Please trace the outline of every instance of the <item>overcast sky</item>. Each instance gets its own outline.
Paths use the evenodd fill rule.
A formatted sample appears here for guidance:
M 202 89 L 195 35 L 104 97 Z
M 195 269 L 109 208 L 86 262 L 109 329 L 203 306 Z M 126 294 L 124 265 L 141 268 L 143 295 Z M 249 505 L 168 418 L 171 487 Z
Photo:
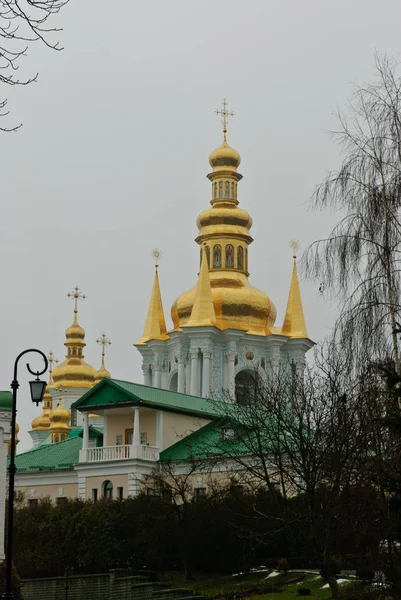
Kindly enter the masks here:
M 9 96 L 10 124 L 24 122 L 18 134 L 0 134 L 1 170 L 1 302 L 0 389 L 9 389 L 15 355 L 31 345 L 64 359 L 64 331 L 71 322 L 73 306 L 65 294 L 77 283 L 88 297 L 80 306 L 79 322 L 86 329 L 86 361 L 99 368 L 100 352 L 94 341 L 104 330 L 113 341 L 105 362 L 113 377 L 141 381 L 140 356 L 132 344 L 141 337 L 153 280 L 152 247 L 161 247 L 164 256 L 159 270 L 166 319 L 171 325 L 170 308 L 175 297 L 196 283 L 199 255 L 195 241 L 197 215 L 209 205 L 210 193 L 208 155 L 222 140 L 220 121 L 214 113 L 225 95 L 236 115 L 229 124 L 228 141 L 242 156 L 239 198 L 254 220 L 249 262 L 252 283 L 266 292 L 278 308 L 277 325 L 282 325 L 292 266 L 289 238 L 299 238 L 302 248 L 328 233 L 337 215 L 312 213 L 307 207 L 312 193 L 328 170 L 338 167 L 341 156 L 326 131 L 335 127 L 334 110 L 345 103 L 354 82 L 361 82 L 372 77 L 374 50 L 399 56 L 401 7 L 399 0 L 263 0 L 139 1 L 71 0 L 58 17 L 63 53 L 36 46 L 21 66 L 22 74 L 40 73 L 38 82 L 22 89 L 0 87 L 0 97 Z M 329 332 L 336 309 L 321 298 L 316 285 L 301 282 L 309 336 L 318 342 Z M 20 367 L 19 422 L 21 429 L 19 450 L 30 447 L 30 420 L 41 411 L 31 406 L 24 362 Z

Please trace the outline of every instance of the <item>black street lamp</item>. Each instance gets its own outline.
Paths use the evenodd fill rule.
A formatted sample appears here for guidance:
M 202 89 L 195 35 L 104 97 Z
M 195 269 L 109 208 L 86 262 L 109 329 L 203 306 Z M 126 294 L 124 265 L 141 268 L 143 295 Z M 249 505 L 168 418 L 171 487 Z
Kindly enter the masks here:
M 48 361 L 46 356 L 42 351 L 35 349 L 27 349 L 19 354 L 14 363 L 14 376 L 11 384 L 12 392 L 12 409 L 11 430 L 10 453 L 10 460 L 8 470 L 9 477 L 8 486 L 8 508 L 7 531 L 6 556 L 6 572 L 5 591 L 2 596 L 2 600 L 12 600 L 14 595 L 11 588 L 12 572 L 12 556 L 13 534 L 13 518 L 14 496 L 14 484 L 16 468 L 15 465 L 15 433 L 17 406 L 17 391 L 19 387 L 19 383 L 17 379 L 17 373 L 18 363 L 21 357 L 28 353 L 33 352 L 40 354 L 43 358 L 45 363 L 45 368 L 41 371 L 32 371 L 28 363 L 26 365 L 27 369 L 32 375 L 36 375 L 36 379 L 30 382 L 31 397 L 33 402 L 37 405 L 42 401 L 46 386 L 46 382 L 40 381 L 39 376 L 46 372 L 48 365 Z

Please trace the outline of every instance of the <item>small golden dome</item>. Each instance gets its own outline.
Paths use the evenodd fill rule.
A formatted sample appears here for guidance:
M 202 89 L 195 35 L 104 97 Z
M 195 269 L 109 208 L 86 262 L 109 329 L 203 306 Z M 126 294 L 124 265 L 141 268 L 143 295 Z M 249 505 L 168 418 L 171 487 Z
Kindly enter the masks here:
M 94 384 L 92 385 L 95 385 L 105 378 L 111 378 L 111 375 L 109 371 L 105 368 L 104 363 L 99 370 L 95 373 Z
M 70 427 L 69 425 L 71 416 L 70 412 L 62 405 L 61 399 L 58 405 L 52 412 L 50 418 L 50 431 L 58 430 L 58 432 L 65 431 L 69 431 Z
M 84 361 L 83 350 L 85 346 L 85 330 L 78 324 L 77 317 L 77 312 L 74 310 L 74 320 L 72 325 L 68 327 L 65 333 L 66 337 L 65 345 L 67 349 L 67 354 L 65 360 L 53 370 L 52 377 L 53 378 L 51 387 L 55 387 L 59 385 L 70 387 L 92 388 L 96 371 L 96 369 Z
M 32 430 L 48 430 L 50 426 L 50 420 L 49 416 L 43 413 L 40 415 L 32 420 L 31 427 L 32 425 Z
M 241 158 L 239 154 L 236 150 L 229 146 L 225 139 L 220 147 L 212 151 L 209 157 L 209 162 L 211 166 L 214 170 L 219 169 L 231 169 L 236 170 L 239 166 L 241 162 Z

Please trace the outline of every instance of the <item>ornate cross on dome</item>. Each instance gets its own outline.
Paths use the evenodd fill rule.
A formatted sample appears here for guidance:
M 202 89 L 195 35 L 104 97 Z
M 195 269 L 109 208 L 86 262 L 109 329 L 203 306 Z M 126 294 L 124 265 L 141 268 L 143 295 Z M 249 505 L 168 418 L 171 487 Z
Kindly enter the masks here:
M 55 390 L 59 392 L 60 394 L 59 399 L 61 405 L 63 398 L 63 393 L 67 393 L 67 388 L 66 388 L 61 384 L 56 387 L 55 386 Z
M 111 345 L 111 341 L 108 339 L 106 334 L 104 333 L 96 340 L 97 344 L 98 344 L 102 346 L 102 357 L 106 356 L 105 355 L 105 349 L 107 345 Z
M 59 361 L 54 356 L 52 351 L 50 351 L 48 356 L 49 370 L 49 381 L 52 382 L 52 375 L 53 367 L 53 363 L 57 364 Z
M 74 298 L 74 313 L 78 313 L 78 300 L 82 300 L 87 299 L 85 295 L 81 293 L 78 286 L 76 286 L 73 290 L 73 291 L 68 293 L 67 296 L 70 297 Z
M 222 120 L 221 122 L 223 126 L 224 140 L 225 142 L 226 140 L 227 126 L 229 116 L 233 117 L 236 114 L 232 111 L 228 111 L 227 108 L 227 103 L 226 98 L 223 98 L 223 100 L 222 104 L 223 108 L 221 109 L 216 109 L 215 112 L 218 115 L 222 116 Z

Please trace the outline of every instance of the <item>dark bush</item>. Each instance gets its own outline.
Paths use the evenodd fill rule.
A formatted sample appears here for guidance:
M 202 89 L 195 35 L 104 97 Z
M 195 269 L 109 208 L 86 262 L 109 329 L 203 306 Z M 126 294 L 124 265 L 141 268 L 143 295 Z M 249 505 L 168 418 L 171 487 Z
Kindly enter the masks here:
M 312 592 L 311 591 L 309 588 L 301 587 L 299 588 L 298 588 L 297 592 L 299 596 L 310 596 Z

